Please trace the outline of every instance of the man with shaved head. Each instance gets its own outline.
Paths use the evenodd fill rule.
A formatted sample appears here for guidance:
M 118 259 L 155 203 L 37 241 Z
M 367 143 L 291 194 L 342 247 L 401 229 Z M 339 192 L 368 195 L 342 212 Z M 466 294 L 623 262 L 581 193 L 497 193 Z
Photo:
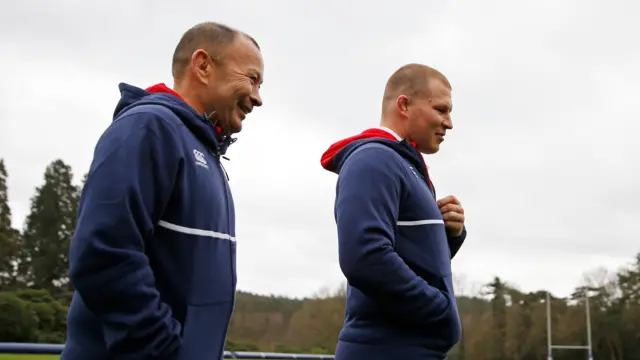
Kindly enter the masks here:
M 221 24 L 209 22 L 195 25 L 183 35 L 175 50 L 172 67 L 174 82 L 172 89 L 162 83 L 144 89 L 120 83 L 121 98 L 115 109 L 112 123 L 99 139 L 80 201 L 78 223 L 70 248 L 70 281 L 76 290 L 69 310 L 67 340 L 61 360 L 201 360 L 222 358 L 228 325 L 232 314 L 236 285 L 236 255 L 234 203 L 221 159 L 234 140 L 231 135 L 241 131 L 244 118 L 256 107 L 262 105 L 259 90 L 263 76 L 263 62 L 259 46 L 249 35 Z
M 455 196 L 450 196 L 437 200 L 422 154 L 437 153 L 448 131 L 453 129 L 452 118 L 451 84 L 443 74 L 425 65 L 409 64 L 397 70 L 388 80 L 383 97 L 380 127 L 371 129 L 333 144 L 322 156 L 321 163 L 325 169 L 338 174 L 335 210 L 339 244 L 339 264 L 348 282 L 346 313 L 336 352 L 336 360 L 443 359 L 461 337 L 461 326 L 452 284 L 451 261 L 466 237 L 463 208 Z

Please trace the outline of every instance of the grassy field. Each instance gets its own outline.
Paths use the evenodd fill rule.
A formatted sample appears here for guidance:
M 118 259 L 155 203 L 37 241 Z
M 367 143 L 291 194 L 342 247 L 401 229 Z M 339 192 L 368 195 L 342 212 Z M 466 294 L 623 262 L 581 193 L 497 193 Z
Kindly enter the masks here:
M 0 354 L 0 360 L 58 360 L 60 356 L 54 355 L 16 355 Z
M 54 355 L 16 355 L 0 354 L 0 360 L 58 360 L 60 356 Z
M 58 360 L 60 356 L 54 355 L 16 355 L 0 354 L 0 360 Z
M 58 360 L 60 356 L 54 355 L 18 355 L 0 354 L 0 360 Z
M 58 360 L 60 356 L 54 355 L 16 355 L 0 354 L 0 360 Z

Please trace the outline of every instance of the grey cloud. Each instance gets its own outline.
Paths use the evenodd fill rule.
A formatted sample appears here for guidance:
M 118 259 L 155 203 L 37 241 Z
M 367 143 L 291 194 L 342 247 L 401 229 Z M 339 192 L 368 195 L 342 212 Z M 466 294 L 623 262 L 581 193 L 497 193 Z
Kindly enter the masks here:
M 527 289 L 545 287 L 564 294 L 582 279 L 581 273 L 597 266 L 619 267 L 638 251 L 640 183 L 637 98 L 640 93 L 640 50 L 633 44 L 640 27 L 635 19 L 639 6 L 626 1 L 462 1 L 458 2 L 412 1 L 379 5 L 364 1 L 295 2 L 290 0 L 229 2 L 201 1 L 102 1 L 98 2 L 26 0 L 4 2 L 0 14 L 0 68 L 8 70 L 0 87 L 0 155 L 8 160 L 13 211 L 19 224 L 28 209 L 28 201 L 47 163 L 57 156 L 71 163 L 79 176 L 87 169 L 96 139 L 110 121 L 120 80 L 142 87 L 161 80 L 170 84 L 170 59 L 175 44 L 185 29 L 202 20 L 221 21 L 250 33 L 261 43 L 266 65 L 265 106 L 249 116 L 239 140 L 230 150 L 228 168 L 236 202 L 240 287 L 250 290 L 305 295 L 322 286 L 340 284 L 333 213 L 335 176 L 319 168 L 320 154 L 334 141 L 377 124 L 384 82 L 397 67 L 409 62 L 423 62 L 444 71 L 454 85 L 454 127 L 438 155 L 426 157 L 439 195 L 455 193 L 466 207 L 470 239 L 454 261 L 455 272 L 468 274 L 469 281 L 482 282 L 497 274 Z

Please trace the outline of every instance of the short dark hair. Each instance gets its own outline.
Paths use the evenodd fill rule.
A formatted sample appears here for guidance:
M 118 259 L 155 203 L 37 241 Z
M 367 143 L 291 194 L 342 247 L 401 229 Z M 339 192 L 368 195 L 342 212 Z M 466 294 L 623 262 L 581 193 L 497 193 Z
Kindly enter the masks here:
M 451 85 L 447 78 L 442 73 L 435 69 L 422 64 L 411 63 L 403 66 L 394 72 L 388 80 L 385 88 L 384 97 L 384 103 L 390 100 L 394 100 L 401 95 L 413 96 L 420 95 L 428 95 L 428 90 L 427 85 L 429 80 L 433 79 L 437 79 L 441 81 L 451 90 Z
M 226 47 L 234 42 L 237 36 L 243 36 L 250 40 L 259 50 L 260 48 L 256 40 L 247 34 L 222 24 L 214 22 L 204 22 L 194 26 L 185 32 L 177 45 L 173 55 L 172 68 L 172 73 L 174 78 L 180 78 L 188 67 L 191 61 L 192 54 L 199 49 L 205 49 L 215 59 L 221 59 Z

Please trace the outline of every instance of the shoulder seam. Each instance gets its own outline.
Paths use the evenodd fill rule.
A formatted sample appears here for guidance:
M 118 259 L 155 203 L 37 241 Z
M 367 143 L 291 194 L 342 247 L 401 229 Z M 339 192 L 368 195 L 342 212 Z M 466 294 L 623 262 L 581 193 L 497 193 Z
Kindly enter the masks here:
M 169 109 L 159 104 L 142 104 L 142 105 L 134 107 L 130 109 L 126 110 L 114 120 L 112 124 L 125 119 L 134 115 L 143 114 L 150 115 L 156 118 L 161 121 L 169 128 L 173 136 L 178 136 L 177 131 L 177 126 L 184 125 L 177 115 L 175 114 Z M 155 108 L 161 108 L 161 111 L 168 113 L 173 116 L 179 119 L 179 124 L 172 124 L 166 121 L 163 117 L 156 113 L 151 111 L 143 111 L 142 107 L 145 107 L 148 106 Z M 148 129 L 157 137 L 159 137 L 153 129 Z M 143 127 L 148 128 L 148 125 Z
M 361 146 L 356 149 L 350 154 L 349 154 L 347 159 L 345 160 L 345 164 L 358 152 L 367 148 L 380 148 L 389 152 L 393 155 L 394 161 L 402 168 L 406 175 L 411 175 L 406 168 L 406 163 L 402 157 L 396 152 L 391 148 L 382 144 L 376 143 L 369 143 Z
M 402 180 L 403 186 L 406 190 L 406 195 L 410 197 L 411 187 L 407 185 L 407 180 L 409 176 L 412 176 L 407 168 L 407 164 L 406 163 L 399 154 L 392 149 L 382 144 L 376 143 L 369 143 L 361 146 L 356 149 L 351 153 L 348 156 L 343 167 L 349 162 L 356 153 L 367 148 L 371 149 L 374 148 L 380 148 L 387 151 L 391 152 L 395 163 L 401 168 L 403 173 L 406 177 Z

